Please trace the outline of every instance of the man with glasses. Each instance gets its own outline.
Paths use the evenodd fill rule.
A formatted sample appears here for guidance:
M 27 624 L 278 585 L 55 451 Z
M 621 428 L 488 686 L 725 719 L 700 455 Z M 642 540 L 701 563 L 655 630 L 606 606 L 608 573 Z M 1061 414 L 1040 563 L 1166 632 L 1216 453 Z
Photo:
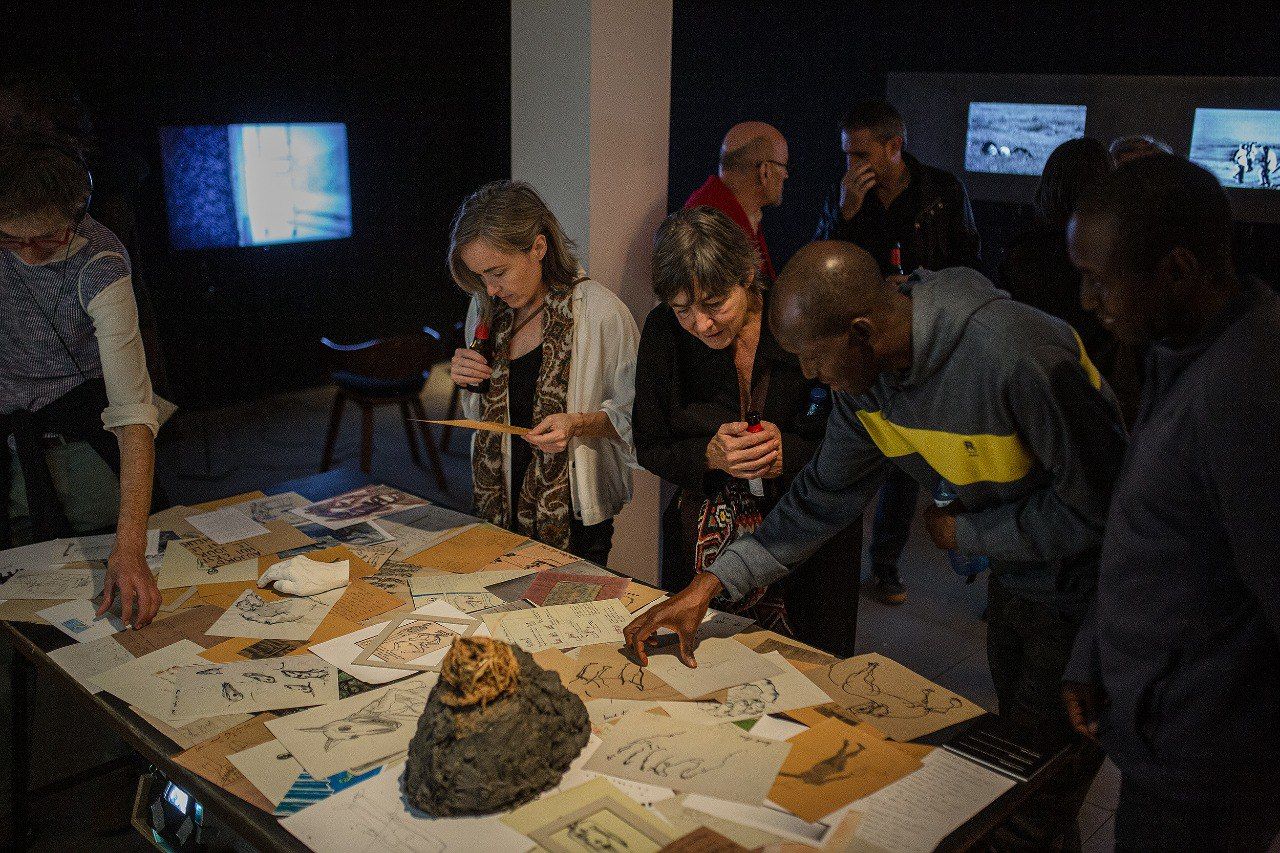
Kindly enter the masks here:
M 735 125 L 726 134 L 720 150 L 718 174 L 711 175 L 686 201 L 685 207 L 709 206 L 726 214 L 745 231 L 755 244 L 761 257 L 760 273 L 771 283 L 776 275 L 761 227 L 763 207 L 781 204 L 783 185 L 789 175 L 787 141 L 777 129 L 763 122 L 749 121 Z
M 149 623 L 159 609 L 160 595 L 145 558 L 147 522 L 152 503 L 154 438 L 159 422 L 139 330 L 128 257 L 116 236 L 86 214 L 93 183 L 81 155 L 58 139 L 37 135 L 0 138 L 0 537 L 7 547 L 11 464 L 8 439 L 12 434 L 24 477 L 34 540 L 41 541 L 70 534 L 44 456 L 43 436 L 50 433 L 87 442 L 120 477 L 120 502 L 116 546 L 109 558 L 100 616 L 118 601 L 125 621 L 137 628 Z
M 965 187 L 953 174 L 924 164 L 904 150 L 906 129 L 900 114 L 886 101 L 870 100 L 857 103 L 841 118 L 840 127 L 846 172 L 829 194 L 813 239 L 852 241 L 878 261 L 884 274 L 892 279 L 920 268 L 931 270 L 959 267 L 978 268 L 979 238 Z M 906 602 L 907 592 L 898 572 L 898 561 L 907 542 L 919 491 L 916 483 L 895 470 L 889 473 L 878 500 L 869 548 L 872 564 L 869 592 L 882 603 L 896 605 Z

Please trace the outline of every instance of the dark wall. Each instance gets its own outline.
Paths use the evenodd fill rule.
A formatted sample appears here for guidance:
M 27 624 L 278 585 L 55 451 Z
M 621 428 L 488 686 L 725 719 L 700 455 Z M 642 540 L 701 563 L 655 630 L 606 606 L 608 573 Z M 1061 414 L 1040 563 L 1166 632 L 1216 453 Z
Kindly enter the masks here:
M 132 193 L 138 220 L 135 265 L 151 293 L 168 364 L 170 394 L 186 406 L 214 405 L 323 381 L 317 341 L 322 333 L 343 342 L 412 330 L 426 323 L 443 328 L 461 317 L 464 303 L 448 278 L 444 262 L 450 216 L 463 197 L 481 183 L 510 175 L 509 7 L 507 3 L 430 2 L 340 3 L 289 1 L 257 4 L 137 3 L 71 4 L 7 17 L 0 71 L 31 68 L 61 71 L 75 78 L 92 113 L 103 148 L 99 184 L 131 173 L 147 175 Z M 272 121 L 341 121 L 348 126 L 354 236 L 348 240 L 216 251 L 172 252 L 167 245 L 157 129 L 166 125 Z
M 1168 4 L 1155 11 L 1138 4 L 1017 2 L 779 3 L 766 0 L 674 0 L 670 204 L 674 209 L 712 172 L 723 133 L 738 120 L 757 119 L 775 124 L 789 139 L 792 169 L 782 206 L 765 211 L 765 230 L 777 266 L 811 238 L 823 195 L 844 171 L 836 121 L 847 104 L 860 98 L 883 96 L 888 72 L 1227 75 L 1280 75 L 1280 17 L 1256 14 L 1258 7 L 1247 4 Z M 1243 264 L 1274 277 L 1280 266 L 1280 229 L 1274 226 L 1241 227 Z M 975 206 L 988 260 L 995 261 L 1016 217 L 1010 205 L 985 204 Z

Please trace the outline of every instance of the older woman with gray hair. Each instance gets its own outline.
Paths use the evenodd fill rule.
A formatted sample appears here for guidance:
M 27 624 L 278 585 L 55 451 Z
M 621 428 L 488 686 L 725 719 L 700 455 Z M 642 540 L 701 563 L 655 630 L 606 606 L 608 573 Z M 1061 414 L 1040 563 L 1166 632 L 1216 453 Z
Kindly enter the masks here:
M 457 349 L 451 363 L 451 379 L 464 390 L 462 403 L 469 418 L 533 428 L 521 437 L 489 431 L 476 432 L 472 447 L 473 505 L 479 517 L 604 566 L 611 548 L 614 517 L 630 499 L 632 452 L 630 421 L 638 330 L 629 310 L 613 292 L 585 275 L 559 222 L 533 188 L 523 182 L 501 181 L 483 186 L 464 201 L 453 221 L 448 262 L 455 282 L 472 297 L 465 326 L 469 341 L 483 323 L 492 345 L 489 358 L 474 349 Z
M 825 429 L 825 415 L 809 412 L 814 384 L 806 379 L 797 358 L 781 348 L 764 321 L 769 296 L 758 276 L 759 256 L 745 233 L 726 215 L 707 206 L 673 212 L 658 229 L 653 248 L 653 288 L 661 302 L 647 317 L 640 339 L 632 427 L 639 464 L 680 489 L 663 516 L 662 586 L 671 592 L 681 590 L 733 539 L 754 529 L 815 452 Z M 751 614 L 763 624 L 843 657 L 853 653 L 856 626 L 861 528 L 855 525 L 836 537 L 783 583 L 747 599 Z

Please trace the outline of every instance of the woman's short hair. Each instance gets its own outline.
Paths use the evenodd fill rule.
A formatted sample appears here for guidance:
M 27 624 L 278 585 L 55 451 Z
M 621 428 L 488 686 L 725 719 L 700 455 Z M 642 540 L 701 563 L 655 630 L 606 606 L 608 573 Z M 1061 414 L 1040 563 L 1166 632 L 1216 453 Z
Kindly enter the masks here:
M 90 177 L 83 158 L 76 149 L 58 139 L 36 134 L 25 134 L 0 138 L 0 220 L 15 220 L 42 213 L 51 207 L 67 219 L 74 221 L 83 211 L 91 190 Z
M 761 263 L 758 251 L 741 227 L 719 210 L 707 206 L 680 209 L 667 217 L 655 233 L 652 262 L 652 279 L 654 291 L 658 298 L 668 303 L 684 293 L 691 297 L 723 297 L 739 284 L 761 290 L 763 283 L 751 277 Z
M 448 262 L 455 283 L 469 293 L 484 296 L 486 291 L 481 277 L 469 269 L 460 257 L 461 248 L 479 238 L 501 251 L 510 252 L 529 252 L 539 234 L 546 238 L 547 251 L 541 262 L 544 282 L 551 288 L 558 290 L 570 287 L 579 280 L 580 263 L 573 251 L 574 244 L 565 234 L 557 219 L 531 185 L 519 181 L 496 181 L 483 186 L 471 194 L 458 209 L 452 222 Z

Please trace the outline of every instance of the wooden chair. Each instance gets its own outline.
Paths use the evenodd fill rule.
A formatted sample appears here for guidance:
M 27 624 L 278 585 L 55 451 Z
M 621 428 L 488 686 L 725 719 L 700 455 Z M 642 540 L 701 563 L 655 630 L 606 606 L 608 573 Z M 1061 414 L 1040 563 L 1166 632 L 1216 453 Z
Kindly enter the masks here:
M 346 402 L 350 400 L 360 407 L 362 415 L 360 468 L 365 474 L 371 473 L 374 408 L 385 405 L 399 405 L 412 460 L 418 467 L 425 467 L 419 454 L 410 414 L 420 420 L 427 419 L 420 398 L 432 365 L 441 360 L 444 352 L 439 333 L 425 326 L 422 333 L 345 345 L 336 343 L 325 337 L 320 340 L 328 360 L 330 380 L 338 387 L 326 437 L 320 471 L 332 468 L 334 451 Z M 428 424 L 419 423 L 418 427 L 439 487 L 447 492 L 448 486 L 443 472 L 438 449 Z

